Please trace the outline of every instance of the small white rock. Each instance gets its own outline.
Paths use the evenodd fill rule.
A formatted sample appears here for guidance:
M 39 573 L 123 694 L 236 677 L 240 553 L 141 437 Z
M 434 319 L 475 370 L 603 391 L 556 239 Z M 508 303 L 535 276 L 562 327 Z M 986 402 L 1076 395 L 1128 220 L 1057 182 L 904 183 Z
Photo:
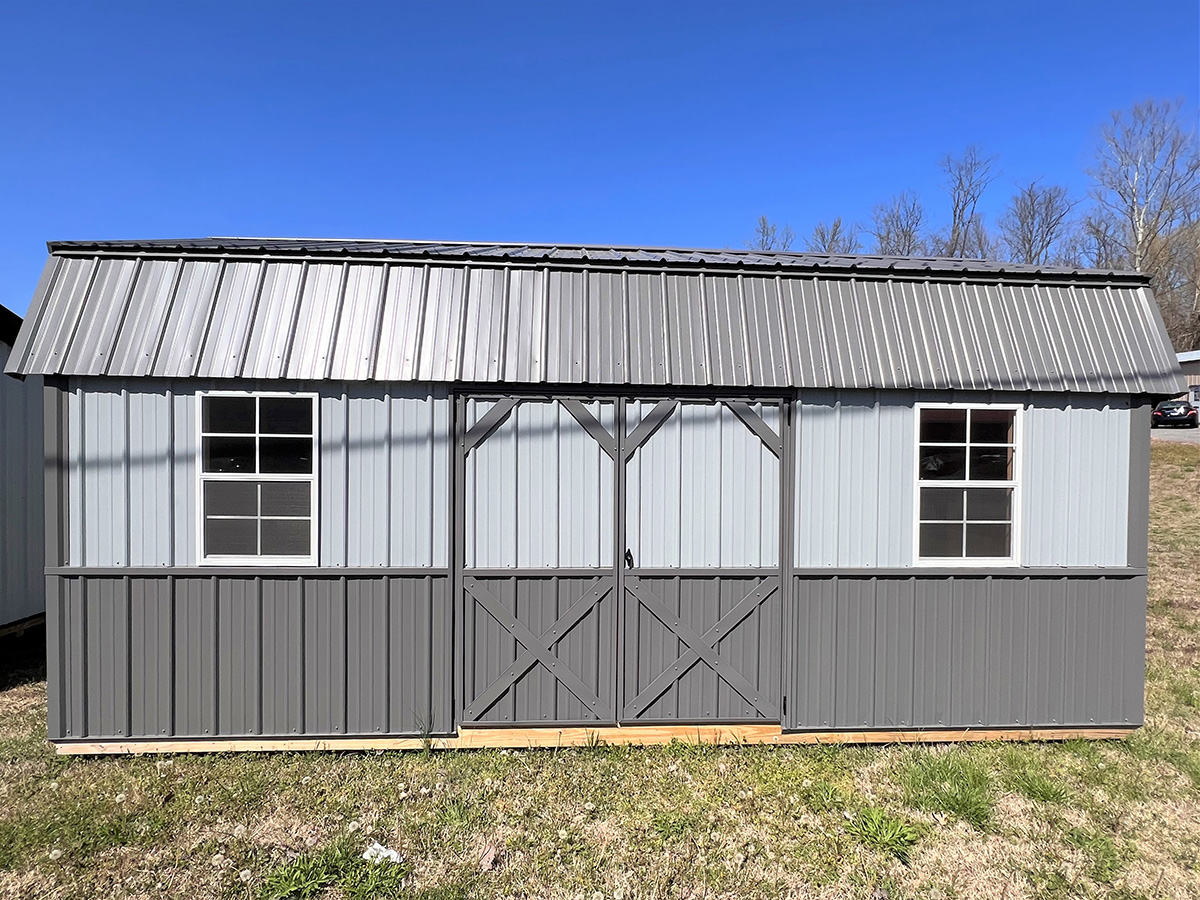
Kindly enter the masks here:
M 56 848 L 50 851 L 48 855 L 51 860 L 56 860 L 60 859 L 63 855 L 63 850 Z
M 249 883 L 253 876 L 251 870 L 245 869 L 240 871 L 239 876 L 240 880 L 244 883 Z

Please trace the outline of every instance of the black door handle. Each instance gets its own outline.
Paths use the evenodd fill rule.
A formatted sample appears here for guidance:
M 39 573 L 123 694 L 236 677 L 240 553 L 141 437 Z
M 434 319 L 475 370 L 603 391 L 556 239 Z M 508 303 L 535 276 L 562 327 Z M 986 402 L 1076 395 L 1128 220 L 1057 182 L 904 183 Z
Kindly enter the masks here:
M 627 548 L 624 557 L 626 568 L 632 569 L 635 568 L 635 560 L 631 550 Z

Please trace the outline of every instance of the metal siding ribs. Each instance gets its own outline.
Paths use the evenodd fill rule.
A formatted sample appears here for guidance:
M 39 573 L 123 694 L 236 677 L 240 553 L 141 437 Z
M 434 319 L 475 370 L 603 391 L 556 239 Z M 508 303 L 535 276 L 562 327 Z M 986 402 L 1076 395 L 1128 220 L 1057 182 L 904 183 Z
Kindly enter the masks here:
M 59 262 L 42 281 L 8 368 L 18 374 L 198 376 L 535 384 L 776 386 L 810 388 L 943 388 L 1173 394 L 1185 387 L 1151 293 L 1139 276 L 1066 269 L 1040 270 L 973 261 L 909 260 L 738 252 L 442 245 L 389 242 L 246 241 L 209 241 L 53 245 Z

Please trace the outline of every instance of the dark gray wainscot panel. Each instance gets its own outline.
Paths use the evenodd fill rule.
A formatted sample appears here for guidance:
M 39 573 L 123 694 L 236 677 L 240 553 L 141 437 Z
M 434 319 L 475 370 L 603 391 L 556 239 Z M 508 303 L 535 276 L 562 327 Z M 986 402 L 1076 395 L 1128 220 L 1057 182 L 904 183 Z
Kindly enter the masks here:
M 785 728 L 797 730 L 1141 725 L 1143 717 L 1143 695 L 1146 587 L 1145 575 L 1030 577 L 1014 572 L 1012 576 L 795 577 L 792 666 Z
M 448 575 L 354 576 L 316 573 L 304 576 L 104 575 L 48 576 L 49 698 L 48 732 L 51 740 L 176 737 L 269 737 L 449 733 L 453 730 L 450 590 Z

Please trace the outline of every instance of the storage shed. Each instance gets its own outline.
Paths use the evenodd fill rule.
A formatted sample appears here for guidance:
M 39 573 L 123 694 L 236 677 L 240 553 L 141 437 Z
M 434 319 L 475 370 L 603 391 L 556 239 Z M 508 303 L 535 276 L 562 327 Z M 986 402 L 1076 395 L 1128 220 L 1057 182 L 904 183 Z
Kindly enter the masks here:
M 17 379 L 0 377 L 0 636 L 22 631 L 41 622 L 45 612 L 43 507 L 42 492 L 43 470 L 42 443 L 43 420 L 41 378 L 32 378 L 23 383 Z M 0 370 L 6 364 L 21 325 L 21 317 L 0 304 Z
M 55 243 L 7 371 L 46 379 L 49 736 L 63 752 L 202 748 L 469 746 L 684 739 L 771 741 L 932 739 L 1123 734 L 1142 722 L 1150 404 L 1184 385 L 1147 281 L 1138 274 L 1014 266 L 980 261 L 611 247 L 217 238 L 176 241 Z

